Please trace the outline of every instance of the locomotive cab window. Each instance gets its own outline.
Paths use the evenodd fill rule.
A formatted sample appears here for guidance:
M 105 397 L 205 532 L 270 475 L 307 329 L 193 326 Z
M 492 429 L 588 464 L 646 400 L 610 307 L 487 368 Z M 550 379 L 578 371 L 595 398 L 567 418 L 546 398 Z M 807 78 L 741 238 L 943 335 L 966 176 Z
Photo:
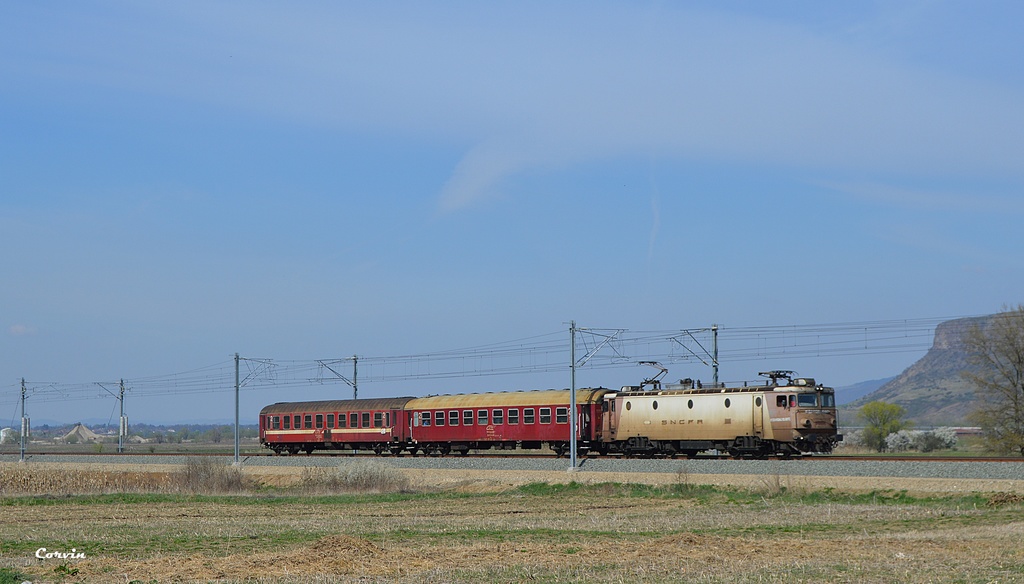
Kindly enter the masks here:
M 492 423 L 495 425 L 502 425 L 504 420 L 503 411 L 504 410 L 496 409 L 492 411 Z
M 519 410 L 516 408 L 510 408 L 508 411 L 508 425 L 519 425 Z
M 776 396 L 776 403 L 777 407 L 785 408 L 787 405 L 787 397 L 784 395 L 778 395 L 780 396 Z
M 798 394 L 798 405 L 802 407 L 813 407 L 817 406 L 817 398 L 816 394 L 805 393 L 807 394 Z
M 436 411 L 434 414 L 435 426 L 445 426 L 445 415 L 444 411 Z
M 469 426 L 473 425 L 473 420 L 474 418 L 472 410 L 463 410 L 463 426 Z
M 535 410 L 532 408 L 524 408 L 523 413 L 523 424 L 535 424 Z
M 450 426 L 459 426 L 459 413 L 456 409 L 448 412 L 448 418 Z
M 822 407 L 834 407 L 836 406 L 835 402 L 835 398 L 834 394 L 828 393 L 821 393 L 821 403 Z
M 551 424 L 551 408 L 540 408 L 540 424 Z
M 569 422 L 568 407 L 557 407 L 556 410 L 556 423 L 561 424 L 566 424 Z

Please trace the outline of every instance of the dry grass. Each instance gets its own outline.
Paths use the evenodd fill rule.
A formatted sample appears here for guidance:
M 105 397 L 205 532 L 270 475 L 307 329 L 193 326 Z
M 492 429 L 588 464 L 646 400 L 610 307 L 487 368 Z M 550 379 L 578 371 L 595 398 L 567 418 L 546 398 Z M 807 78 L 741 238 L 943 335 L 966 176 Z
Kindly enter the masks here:
M 783 476 L 769 475 L 748 489 L 728 490 L 698 486 L 682 465 L 673 483 L 657 488 L 618 484 L 533 485 L 497 492 L 467 493 L 461 489 L 416 495 L 388 469 L 343 466 L 334 471 L 303 470 L 297 488 L 271 496 L 219 497 L 152 496 L 93 498 L 18 498 L 9 496 L 46 485 L 65 493 L 88 473 L 64 472 L 65 479 L 33 469 L 0 467 L 0 566 L 14 567 L 34 581 L 97 582 L 381 582 L 871 582 L 1024 582 L 1024 499 L 1018 493 L 996 493 L 986 497 L 912 501 L 891 492 L 865 496 L 796 492 Z M 183 484 L 185 469 L 155 476 L 141 486 L 165 493 L 234 488 L 233 468 L 214 465 L 215 469 L 194 468 Z M 70 564 L 78 573 L 58 573 L 61 562 L 34 559 L 34 549 L 84 550 L 88 557 Z M 90 492 L 112 492 L 132 479 L 98 476 L 78 485 Z M 353 497 L 319 496 L 334 488 L 354 490 L 393 493 Z M 289 492 L 310 492 L 318 496 L 284 496 Z
M 408 491 L 410 486 L 409 478 L 399 470 L 376 460 L 355 460 L 343 462 L 336 470 L 322 467 L 308 467 L 301 470 L 300 489 L 307 494 L 376 493 L 388 493 Z

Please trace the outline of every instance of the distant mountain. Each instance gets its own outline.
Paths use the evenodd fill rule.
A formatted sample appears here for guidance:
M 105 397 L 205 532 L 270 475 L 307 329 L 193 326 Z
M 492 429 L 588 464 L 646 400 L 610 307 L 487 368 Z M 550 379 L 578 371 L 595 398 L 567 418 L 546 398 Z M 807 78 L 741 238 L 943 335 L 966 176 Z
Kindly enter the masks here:
M 878 400 L 901 405 L 906 409 L 908 418 L 920 426 L 965 425 L 967 415 L 973 408 L 973 386 L 962 378 L 962 372 L 970 369 L 962 338 L 971 327 L 982 324 L 988 317 L 975 317 L 947 321 L 937 326 L 932 348 L 920 359 L 900 374 L 869 394 L 848 404 L 846 409 L 858 408 L 869 402 Z
M 835 388 L 836 398 L 837 404 L 842 405 L 847 404 L 868 395 L 877 390 L 896 377 L 889 377 L 881 379 L 864 381 L 852 385 Z

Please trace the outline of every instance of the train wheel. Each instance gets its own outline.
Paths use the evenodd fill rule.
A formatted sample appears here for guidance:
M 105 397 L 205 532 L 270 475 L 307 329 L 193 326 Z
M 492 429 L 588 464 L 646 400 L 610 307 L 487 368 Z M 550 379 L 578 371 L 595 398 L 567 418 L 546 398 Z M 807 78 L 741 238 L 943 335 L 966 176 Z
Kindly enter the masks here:
M 390 451 L 393 456 L 398 456 L 403 452 L 404 448 L 400 447 L 392 447 L 391 446 Z
M 374 453 L 378 456 L 381 456 L 385 450 L 385 449 L 384 445 L 380 444 L 375 444 L 373 448 Z
M 289 446 L 288 448 L 288 452 L 290 455 L 294 455 L 298 453 L 299 451 L 299 447 L 297 446 Z
M 311 455 L 314 451 L 314 447 L 312 445 L 308 445 L 304 447 L 305 452 L 307 455 Z

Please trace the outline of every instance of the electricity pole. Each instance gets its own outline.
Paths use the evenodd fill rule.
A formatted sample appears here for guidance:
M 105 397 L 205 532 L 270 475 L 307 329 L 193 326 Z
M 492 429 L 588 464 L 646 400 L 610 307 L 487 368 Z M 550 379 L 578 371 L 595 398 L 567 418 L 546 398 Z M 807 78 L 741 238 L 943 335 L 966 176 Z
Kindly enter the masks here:
M 570 324 L 571 348 L 570 346 L 571 369 L 570 408 L 570 465 L 569 472 L 576 472 L 577 447 L 576 440 L 577 426 L 576 422 L 577 418 L 576 381 L 576 365 L 575 348 L 576 328 L 574 319 Z
M 234 436 L 234 460 L 233 464 L 236 466 L 240 466 L 239 447 L 239 394 L 240 388 L 239 365 L 240 358 L 238 353 L 235 353 L 235 413 Z
M 26 441 L 30 428 L 30 424 L 28 419 L 25 414 L 26 388 L 24 377 L 21 381 L 21 424 L 20 447 L 20 462 L 25 462 L 26 445 Z

